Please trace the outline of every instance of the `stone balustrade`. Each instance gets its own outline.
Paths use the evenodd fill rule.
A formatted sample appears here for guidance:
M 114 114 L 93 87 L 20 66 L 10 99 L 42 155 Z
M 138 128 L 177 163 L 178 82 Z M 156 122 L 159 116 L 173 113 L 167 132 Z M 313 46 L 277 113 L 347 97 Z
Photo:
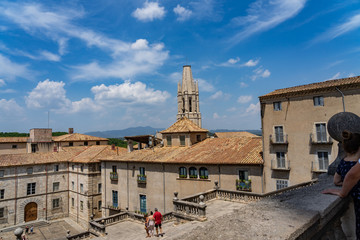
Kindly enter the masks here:
M 99 237 L 99 235 L 95 233 L 88 231 L 82 232 L 74 235 L 70 235 L 70 231 L 67 231 L 67 236 L 65 237 L 69 240 L 73 240 L 88 239 L 91 237 Z

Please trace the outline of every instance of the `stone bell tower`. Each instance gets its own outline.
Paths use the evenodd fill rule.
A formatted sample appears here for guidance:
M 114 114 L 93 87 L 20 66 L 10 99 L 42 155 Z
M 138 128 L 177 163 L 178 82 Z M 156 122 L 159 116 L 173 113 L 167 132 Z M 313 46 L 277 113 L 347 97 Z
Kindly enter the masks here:
M 199 93 L 198 82 L 194 82 L 190 65 L 184 65 L 183 68 L 182 83 L 178 82 L 178 95 L 177 93 L 178 101 L 178 107 L 177 120 L 178 120 L 185 116 L 200 127 L 201 127 L 201 115 L 199 107 Z

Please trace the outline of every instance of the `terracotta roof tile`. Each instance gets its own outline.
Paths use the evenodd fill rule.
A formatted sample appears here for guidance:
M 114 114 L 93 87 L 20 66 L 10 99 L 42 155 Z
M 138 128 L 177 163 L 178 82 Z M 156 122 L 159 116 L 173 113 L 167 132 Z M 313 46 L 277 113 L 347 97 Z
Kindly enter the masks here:
M 72 141 L 74 142 L 79 141 L 106 141 L 109 139 L 97 137 L 83 134 L 78 133 L 74 133 L 72 134 L 67 134 L 59 136 L 53 137 L 53 141 L 57 142 Z
M 261 137 L 250 138 L 242 137 L 240 138 L 210 138 L 205 140 L 190 147 L 162 147 L 151 149 L 146 149 L 135 151 L 118 156 L 107 158 L 101 158 L 101 160 L 108 161 L 137 162 L 160 163 L 189 164 L 237 164 L 241 165 L 246 164 L 263 164 L 263 160 L 261 155 L 262 149 L 262 142 Z
M 297 86 L 288 88 L 279 89 L 262 96 L 258 97 L 262 100 L 278 97 L 283 97 L 295 95 L 304 95 L 310 93 L 317 92 L 336 91 L 334 87 L 349 88 L 353 88 L 357 87 L 358 88 L 360 84 L 360 76 L 355 76 L 357 77 L 353 77 L 340 79 L 331 80 L 315 83 L 304 85 Z
M 223 138 L 236 137 L 258 137 L 258 136 L 249 132 L 243 131 L 241 132 L 215 132 L 215 136 L 219 138 Z
M 28 139 L 28 137 L 0 137 L 0 143 L 26 143 Z
M 127 152 L 126 148 L 119 148 L 111 151 L 111 146 L 107 145 L 96 145 L 94 146 L 66 147 L 63 147 L 61 151 L 57 152 L 43 153 L 36 153 L 14 154 L 8 154 L 0 155 L 0 167 L 18 166 L 25 165 L 35 165 L 51 163 L 70 162 L 75 162 L 86 163 L 97 162 L 99 158 L 103 158 L 113 156 Z
M 184 117 L 180 119 L 167 129 L 160 132 L 161 133 L 179 133 L 198 132 L 208 132 L 208 130 L 206 129 L 201 128 L 196 124 L 192 122 L 192 121 L 185 117 Z

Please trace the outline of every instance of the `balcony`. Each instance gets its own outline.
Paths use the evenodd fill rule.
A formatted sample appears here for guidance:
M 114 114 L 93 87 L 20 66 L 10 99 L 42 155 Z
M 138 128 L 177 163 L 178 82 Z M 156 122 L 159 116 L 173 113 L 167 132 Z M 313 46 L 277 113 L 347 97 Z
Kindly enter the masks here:
M 288 135 L 286 134 L 284 135 L 270 135 L 270 144 L 277 145 L 288 145 Z
M 251 186 L 251 180 L 245 180 L 237 179 L 236 182 L 236 189 L 240 191 L 247 191 L 251 192 L 252 191 Z
M 333 139 L 329 136 L 326 137 L 328 138 L 319 139 L 315 136 L 317 135 L 312 133 L 310 135 L 310 143 L 314 145 L 332 145 L 333 141 Z
M 146 175 L 137 175 L 137 180 L 138 184 L 146 184 L 147 180 L 147 179 Z
M 110 177 L 111 181 L 118 181 L 118 174 L 115 172 L 110 172 Z
M 277 159 L 273 159 L 272 161 L 271 159 L 271 169 L 273 170 L 286 171 L 290 171 L 290 161 L 288 160 L 279 161 L 279 163 Z
M 314 161 L 312 162 L 312 166 L 311 168 L 312 172 L 324 173 L 327 172 L 329 164 L 327 163 L 329 162 L 319 161 Z

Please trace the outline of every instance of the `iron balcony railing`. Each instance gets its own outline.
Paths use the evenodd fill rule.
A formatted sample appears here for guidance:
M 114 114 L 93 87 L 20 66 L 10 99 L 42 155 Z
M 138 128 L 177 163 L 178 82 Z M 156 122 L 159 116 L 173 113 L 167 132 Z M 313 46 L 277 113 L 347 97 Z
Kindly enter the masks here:
M 278 170 L 289 171 L 290 169 L 290 162 L 289 160 L 281 159 L 275 159 L 271 160 L 271 169 L 274 170 Z
M 332 140 L 331 136 L 317 137 L 316 134 L 311 133 L 310 136 L 310 143 L 313 144 L 332 144 L 333 142 L 333 138 Z
M 287 145 L 288 143 L 288 136 L 287 134 L 283 135 L 285 134 L 281 135 L 272 135 L 268 136 L 270 137 L 270 143 L 272 144 Z
M 117 181 L 118 179 L 118 174 L 115 172 L 110 172 L 110 179 L 113 181 Z
M 140 183 L 146 183 L 147 181 L 147 176 L 145 175 L 137 175 L 137 182 Z

